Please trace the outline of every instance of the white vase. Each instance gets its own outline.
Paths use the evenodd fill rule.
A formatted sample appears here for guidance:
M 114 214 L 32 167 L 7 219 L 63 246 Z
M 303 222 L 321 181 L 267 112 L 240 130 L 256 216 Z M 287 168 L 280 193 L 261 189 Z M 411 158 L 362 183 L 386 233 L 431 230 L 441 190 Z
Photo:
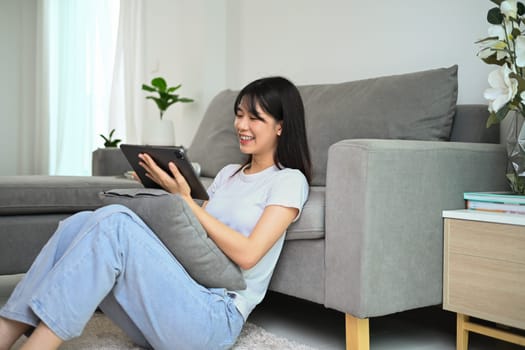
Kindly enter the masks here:
M 508 163 L 507 170 L 507 178 L 512 191 L 517 194 L 524 195 L 525 193 L 525 130 L 524 117 L 516 111 L 511 111 L 505 119 L 510 119 L 510 123 L 506 126 L 508 127 L 506 144 L 507 148 Z
M 147 121 L 143 127 L 143 143 L 147 145 L 168 146 L 172 146 L 175 144 L 173 123 L 171 120 L 161 119 L 153 119 Z

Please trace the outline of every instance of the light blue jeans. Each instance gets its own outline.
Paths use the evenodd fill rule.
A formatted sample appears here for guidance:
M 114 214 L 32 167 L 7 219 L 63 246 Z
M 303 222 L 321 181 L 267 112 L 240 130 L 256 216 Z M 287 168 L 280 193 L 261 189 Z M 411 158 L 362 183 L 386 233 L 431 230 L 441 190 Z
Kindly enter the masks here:
M 78 213 L 61 222 L 56 232 L 42 250 L 30 269 L 14 290 L 7 303 L 0 311 L 0 316 L 36 326 L 41 320 L 64 341 L 79 336 L 99 304 L 103 312 L 125 331 L 135 343 L 142 347 L 158 349 L 226 349 L 232 346 L 240 333 L 244 321 L 234 304 L 233 296 L 224 289 L 208 289 L 196 283 L 150 229 L 131 210 L 119 205 L 111 205 L 94 211 Z

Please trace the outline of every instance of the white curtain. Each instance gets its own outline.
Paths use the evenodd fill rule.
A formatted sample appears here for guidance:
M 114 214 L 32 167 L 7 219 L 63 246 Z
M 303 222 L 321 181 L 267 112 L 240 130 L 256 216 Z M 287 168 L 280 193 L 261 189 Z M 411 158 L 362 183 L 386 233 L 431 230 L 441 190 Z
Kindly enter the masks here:
M 114 136 L 130 142 L 140 141 L 137 130 L 140 126 L 136 110 L 143 105 L 134 95 L 133 91 L 139 91 L 142 71 L 141 46 L 141 0 L 41 0 L 39 4 L 40 36 L 37 52 L 37 111 L 35 127 L 35 161 L 40 172 L 55 175 L 91 175 L 91 152 L 98 147 L 103 147 L 103 140 L 99 134 L 107 135 L 111 129 L 116 128 Z
M 142 143 L 142 121 L 145 110 L 144 97 L 141 86 L 144 81 L 143 56 L 143 0 L 122 0 L 120 6 L 120 14 L 116 52 L 110 103 L 109 120 L 110 129 L 114 128 L 121 133 L 123 140 L 128 143 Z
M 34 113 L 29 113 L 22 116 L 19 138 L 20 156 L 20 169 L 23 174 L 49 174 L 49 103 L 48 93 L 49 95 L 48 80 L 49 76 L 47 67 L 49 66 L 49 7 L 46 1 L 38 1 L 37 6 L 36 46 L 35 69 L 35 104 Z

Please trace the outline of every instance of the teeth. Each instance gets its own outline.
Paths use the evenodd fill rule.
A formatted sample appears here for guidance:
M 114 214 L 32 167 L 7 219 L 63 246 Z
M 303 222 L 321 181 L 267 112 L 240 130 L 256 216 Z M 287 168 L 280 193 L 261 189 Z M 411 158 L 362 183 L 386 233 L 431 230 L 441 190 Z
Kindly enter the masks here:
M 247 140 L 252 140 L 253 138 L 254 137 L 246 136 L 240 136 L 240 139 L 242 140 L 249 141 Z

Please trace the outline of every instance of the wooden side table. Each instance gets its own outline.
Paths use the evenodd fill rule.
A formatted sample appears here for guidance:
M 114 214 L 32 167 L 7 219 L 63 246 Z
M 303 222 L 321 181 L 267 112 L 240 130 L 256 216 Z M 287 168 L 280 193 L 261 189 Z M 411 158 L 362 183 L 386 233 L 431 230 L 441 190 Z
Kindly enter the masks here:
M 525 336 L 516 333 L 516 329 L 525 329 L 525 215 L 495 213 L 470 210 L 452 210 L 443 212 L 444 224 L 444 265 L 443 288 L 443 308 L 457 313 L 457 350 L 467 350 L 469 331 L 521 345 L 525 345 Z M 488 321 L 507 326 L 507 330 L 471 321 L 470 317 Z

